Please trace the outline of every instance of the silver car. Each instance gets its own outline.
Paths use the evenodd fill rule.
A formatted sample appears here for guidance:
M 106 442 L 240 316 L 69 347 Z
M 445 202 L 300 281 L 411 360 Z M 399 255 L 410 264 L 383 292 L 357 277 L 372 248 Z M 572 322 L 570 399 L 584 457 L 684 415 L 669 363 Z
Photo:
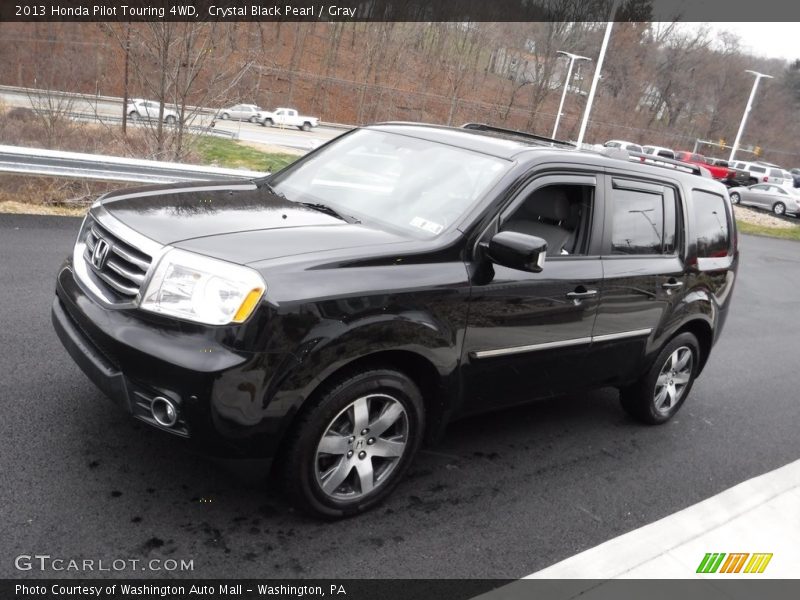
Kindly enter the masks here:
M 255 104 L 238 104 L 227 108 L 223 109 L 218 112 L 218 118 L 224 120 L 230 119 L 233 120 L 248 121 L 252 123 L 257 123 L 260 119 L 259 113 L 263 110 Z
M 766 183 L 761 183 L 745 187 L 736 187 L 729 190 L 730 199 L 733 204 L 738 204 L 754 206 L 770 210 L 776 215 L 790 214 L 796 216 L 800 216 L 800 189 L 783 187 L 779 185 Z

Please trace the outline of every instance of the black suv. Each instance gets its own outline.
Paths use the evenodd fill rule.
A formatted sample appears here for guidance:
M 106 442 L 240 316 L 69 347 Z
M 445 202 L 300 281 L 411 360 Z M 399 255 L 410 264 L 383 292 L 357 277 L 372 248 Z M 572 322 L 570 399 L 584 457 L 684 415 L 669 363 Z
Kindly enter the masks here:
M 297 503 L 315 514 L 336 517 L 369 509 L 392 491 L 424 440 L 433 440 L 453 418 L 599 385 L 619 387 L 623 409 L 644 423 L 664 423 L 677 412 L 703 368 L 726 319 L 738 262 L 735 226 L 726 189 L 691 165 L 619 150 L 581 151 L 556 141 L 475 124 L 457 128 L 391 123 L 355 129 L 273 175 L 256 181 L 156 186 L 107 194 L 94 204 L 81 227 L 73 252 L 59 272 L 52 312 L 54 326 L 69 353 L 99 388 L 141 421 L 225 455 L 269 458 Z

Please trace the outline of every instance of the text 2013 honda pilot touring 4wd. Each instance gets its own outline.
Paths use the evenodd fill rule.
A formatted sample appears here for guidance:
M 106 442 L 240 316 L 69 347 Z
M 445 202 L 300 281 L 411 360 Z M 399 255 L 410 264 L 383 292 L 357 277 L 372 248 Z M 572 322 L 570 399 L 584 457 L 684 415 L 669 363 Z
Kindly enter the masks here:
M 624 410 L 652 425 L 670 420 L 686 399 L 725 323 L 739 259 L 731 207 L 724 187 L 688 165 L 619 150 L 583 151 L 533 136 L 475 124 L 460 129 L 410 124 L 387 124 L 355 129 L 263 180 L 150 187 L 107 194 L 93 205 L 80 230 L 73 253 L 58 273 L 52 322 L 67 350 L 98 387 L 136 417 L 158 429 L 195 441 L 210 452 L 270 458 L 296 502 L 317 515 L 338 516 L 366 510 L 392 492 L 423 441 L 433 439 L 452 418 L 598 385 L 619 387 Z

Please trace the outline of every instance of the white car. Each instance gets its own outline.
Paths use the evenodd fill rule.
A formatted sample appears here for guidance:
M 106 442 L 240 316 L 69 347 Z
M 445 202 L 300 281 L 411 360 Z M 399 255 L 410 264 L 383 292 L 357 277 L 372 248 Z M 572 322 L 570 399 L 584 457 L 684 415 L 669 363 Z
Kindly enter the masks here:
M 644 146 L 643 149 L 644 153 L 662 157 L 674 160 L 675 158 L 675 154 L 674 150 L 665 147 L 653 146 Z
M 641 145 L 626 141 L 620 140 L 609 140 L 603 145 L 606 147 L 619 148 L 633 152 L 643 153 L 643 149 Z
M 275 125 L 282 126 L 292 126 L 305 131 L 309 131 L 314 127 L 318 126 L 319 122 L 319 118 L 300 115 L 297 110 L 289 108 L 283 108 L 279 107 L 273 111 L 260 113 L 261 116 L 260 121 L 263 126 L 271 126 Z
M 159 118 L 161 104 L 159 102 L 142 99 L 131 99 L 127 105 L 126 112 L 130 118 L 134 119 L 155 120 Z M 164 107 L 163 114 L 163 121 L 168 124 L 175 124 L 178 120 L 178 113 L 174 110 Z
M 253 104 L 238 104 L 227 108 L 223 109 L 218 112 L 217 117 L 222 120 L 233 119 L 231 120 L 248 121 L 254 124 L 263 118 L 264 112 L 261 108 Z

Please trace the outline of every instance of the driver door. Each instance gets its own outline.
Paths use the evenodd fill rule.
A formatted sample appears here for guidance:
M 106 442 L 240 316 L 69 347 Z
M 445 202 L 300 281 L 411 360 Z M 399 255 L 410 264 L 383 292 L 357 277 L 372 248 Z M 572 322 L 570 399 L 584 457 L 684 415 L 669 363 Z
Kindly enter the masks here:
M 589 347 L 601 292 L 602 264 L 597 251 L 602 223 L 595 215 L 603 215 L 602 198 L 595 176 L 566 174 L 541 177 L 528 184 L 501 214 L 481 239 L 488 238 L 498 230 L 517 231 L 545 239 L 549 245 L 542 272 L 536 273 L 517 270 L 496 264 L 488 264 L 476 255 L 469 267 L 473 275 L 468 323 L 465 337 L 462 364 L 464 411 L 470 413 L 525 402 L 538 397 L 557 394 L 571 389 L 582 371 Z M 488 274 L 480 273 L 488 268 Z

